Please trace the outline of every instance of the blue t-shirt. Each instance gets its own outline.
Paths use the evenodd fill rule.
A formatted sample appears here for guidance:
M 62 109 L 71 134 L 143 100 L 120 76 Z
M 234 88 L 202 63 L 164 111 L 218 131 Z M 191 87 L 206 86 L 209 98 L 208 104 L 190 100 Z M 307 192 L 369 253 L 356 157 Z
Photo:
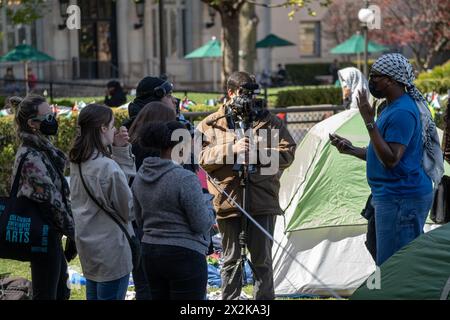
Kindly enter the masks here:
M 388 143 L 396 143 L 404 145 L 406 149 L 400 161 L 394 168 L 390 169 L 384 166 L 378 158 L 371 141 L 367 150 L 367 178 L 374 197 L 387 197 L 392 196 L 399 197 L 412 197 L 420 195 L 426 195 L 432 191 L 432 182 L 425 172 L 422 166 L 423 149 L 422 134 L 422 125 L 420 119 L 420 113 L 415 103 L 408 94 L 404 94 L 389 105 L 384 109 L 376 121 L 376 124 L 384 140 Z

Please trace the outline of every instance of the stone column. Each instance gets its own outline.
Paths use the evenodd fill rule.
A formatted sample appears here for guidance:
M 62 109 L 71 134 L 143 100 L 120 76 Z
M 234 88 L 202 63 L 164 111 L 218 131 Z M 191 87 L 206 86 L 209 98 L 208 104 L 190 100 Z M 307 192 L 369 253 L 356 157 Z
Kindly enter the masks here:
M 127 82 L 129 75 L 129 56 L 128 52 L 129 48 L 128 39 L 128 34 L 129 14 L 129 0 L 119 0 L 116 2 L 117 22 L 118 60 L 119 68 L 119 77 Z
M 262 27 L 261 29 L 262 33 L 258 35 L 258 39 L 256 40 L 262 39 L 271 33 L 271 13 L 272 9 L 265 7 L 261 9 L 261 15 L 259 20 Z M 261 57 L 259 65 L 260 69 L 260 72 L 267 68 L 268 68 L 270 72 L 272 68 L 271 49 L 257 49 L 258 53 Z M 270 5 L 271 0 L 265 0 L 265 4 Z
M 151 75 L 152 72 L 150 64 L 151 64 L 153 44 L 152 29 L 152 1 L 146 1 L 145 4 L 144 22 L 143 43 L 144 54 L 143 57 L 143 64 L 144 76 Z
M 69 53 L 68 58 L 71 62 L 71 75 L 73 79 L 79 76 L 79 30 L 74 29 L 76 30 L 68 30 L 69 36 Z M 77 4 L 77 0 L 71 0 L 70 4 L 72 5 L 76 5 Z

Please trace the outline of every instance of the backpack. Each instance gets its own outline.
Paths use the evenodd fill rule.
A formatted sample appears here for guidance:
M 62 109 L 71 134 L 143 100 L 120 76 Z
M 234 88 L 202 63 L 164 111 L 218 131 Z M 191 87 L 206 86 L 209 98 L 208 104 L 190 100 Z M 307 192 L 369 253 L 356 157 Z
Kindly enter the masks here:
M 444 173 L 444 164 L 443 159 L 444 159 L 439 138 L 435 124 L 431 117 L 431 114 L 427 106 L 423 103 L 415 101 L 420 113 L 420 117 L 422 125 L 422 133 L 424 144 L 424 149 L 422 163 L 424 170 L 433 182 L 435 190 L 437 188 Z
M 18 277 L 4 277 L 0 279 L 0 300 L 32 300 L 32 282 L 24 278 Z

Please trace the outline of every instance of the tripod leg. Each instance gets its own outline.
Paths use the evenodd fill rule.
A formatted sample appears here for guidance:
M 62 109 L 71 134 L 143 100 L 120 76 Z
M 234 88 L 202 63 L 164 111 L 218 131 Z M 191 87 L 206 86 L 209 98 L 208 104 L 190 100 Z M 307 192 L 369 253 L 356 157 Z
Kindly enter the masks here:
M 233 267 L 233 270 L 230 277 L 228 281 L 228 285 L 232 285 L 231 284 L 234 278 L 235 277 L 238 270 L 242 263 L 241 259 L 239 259 Z M 241 281 L 242 283 L 242 278 Z

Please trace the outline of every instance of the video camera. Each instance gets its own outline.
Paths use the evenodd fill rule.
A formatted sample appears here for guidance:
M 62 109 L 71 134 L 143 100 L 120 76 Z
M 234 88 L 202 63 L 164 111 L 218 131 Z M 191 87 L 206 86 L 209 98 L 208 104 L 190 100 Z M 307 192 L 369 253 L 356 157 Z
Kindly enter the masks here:
M 256 95 L 259 94 L 259 85 L 255 83 L 246 83 L 241 86 L 238 90 L 238 95 L 234 97 L 228 106 L 231 110 L 232 118 L 234 122 L 242 121 L 246 123 L 248 127 L 252 126 L 250 124 L 261 115 L 262 111 L 266 109 L 266 103 L 264 99 L 256 98 Z

